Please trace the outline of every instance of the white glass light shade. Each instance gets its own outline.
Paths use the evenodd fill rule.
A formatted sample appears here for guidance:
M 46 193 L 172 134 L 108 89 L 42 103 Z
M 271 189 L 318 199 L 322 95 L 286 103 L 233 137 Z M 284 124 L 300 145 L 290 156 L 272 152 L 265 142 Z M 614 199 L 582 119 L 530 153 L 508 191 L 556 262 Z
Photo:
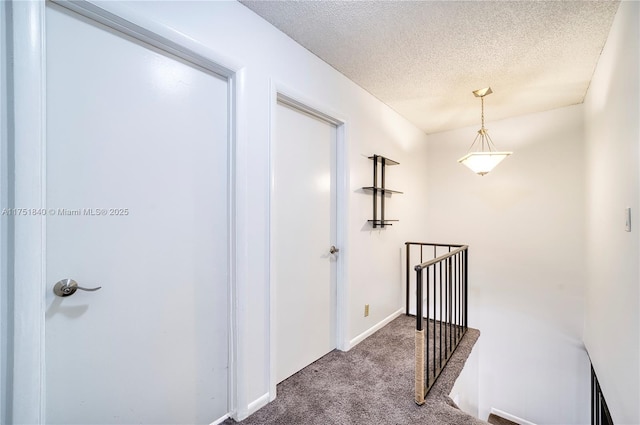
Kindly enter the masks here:
M 489 172 L 504 159 L 508 156 L 512 154 L 512 152 L 499 152 L 487 151 L 485 152 L 473 152 L 466 155 L 458 160 L 459 163 L 463 164 L 469 168 L 474 172 L 482 176 Z

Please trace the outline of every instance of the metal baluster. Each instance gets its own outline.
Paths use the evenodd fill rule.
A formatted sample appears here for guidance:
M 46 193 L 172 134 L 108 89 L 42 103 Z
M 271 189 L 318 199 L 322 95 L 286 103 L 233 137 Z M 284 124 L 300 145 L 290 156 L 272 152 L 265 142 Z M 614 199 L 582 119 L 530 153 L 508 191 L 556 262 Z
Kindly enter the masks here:
M 457 312 L 457 284 L 458 280 L 457 267 L 457 254 L 452 258 L 453 264 L 453 281 L 452 285 L 453 290 L 452 303 L 452 313 L 453 339 L 455 345 L 458 341 Z
M 468 248 L 464 250 L 464 294 L 463 298 L 464 314 L 464 328 L 467 329 L 468 325 Z
M 597 416 L 596 409 L 596 392 L 595 375 L 593 367 L 591 367 L 591 425 L 597 425 L 596 416 Z
M 429 351 L 430 353 L 429 346 L 430 336 L 429 317 L 430 295 L 430 290 L 429 285 L 430 281 L 429 276 L 429 268 L 427 268 L 426 273 L 426 293 L 427 315 L 427 329 L 425 337 L 426 345 L 426 353 L 425 360 L 426 364 L 427 380 L 426 378 L 427 387 L 430 387 L 430 381 L 431 377 L 429 373 Z
M 437 316 L 436 307 L 436 276 L 437 278 L 436 271 L 436 266 L 434 263 L 433 268 L 433 296 L 434 300 L 433 305 L 433 360 L 433 376 L 435 380 L 437 367 L 436 366 L 436 325 L 437 319 L 436 321 Z
M 448 283 L 448 269 L 444 263 L 445 266 L 444 271 L 444 283 L 443 298 L 444 302 L 442 306 L 442 311 L 444 312 L 443 317 L 442 323 L 444 326 L 444 359 L 446 362 L 448 349 L 447 346 L 448 337 L 447 332 L 447 305 Z M 442 369 L 442 363 L 441 366 Z
M 448 318 L 447 316 L 448 323 L 449 333 L 448 337 L 449 351 L 447 351 L 447 358 L 452 348 L 451 327 L 452 318 L 451 313 L 451 304 L 453 276 L 452 273 L 452 259 L 450 256 L 447 261 L 448 265 L 448 291 L 447 304 L 447 308 Z
M 460 303 L 462 299 L 462 260 L 462 253 L 461 253 L 457 255 L 458 269 L 458 302 L 458 331 L 462 333 L 462 322 L 460 312 L 461 311 L 460 307 L 461 307 Z
M 410 249 L 411 245 L 409 243 L 405 243 L 406 253 L 405 257 L 406 265 L 405 263 L 406 269 L 406 279 L 405 290 L 406 294 L 405 299 L 405 314 L 408 316 L 410 312 L 410 254 Z
M 439 321 L 439 367 L 442 368 L 442 300 L 442 262 L 439 262 L 439 272 L 440 270 L 439 283 Z

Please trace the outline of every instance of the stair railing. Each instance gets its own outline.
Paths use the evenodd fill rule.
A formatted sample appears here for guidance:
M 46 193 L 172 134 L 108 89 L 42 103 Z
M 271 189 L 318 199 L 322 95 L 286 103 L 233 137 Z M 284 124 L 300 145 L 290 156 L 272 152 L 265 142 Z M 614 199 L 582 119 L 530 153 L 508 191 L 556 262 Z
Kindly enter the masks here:
M 591 364 L 591 425 L 614 425 L 613 420 L 603 394 L 593 366 Z
M 468 327 L 468 245 L 423 243 L 419 242 L 406 242 L 406 262 L 407 266 L 406 287 L 406 314 L 410 314 L 410 289 L 411 257 L 412 247 L 418 246 L 420 250 L 420 264 L 413 267 L 416 278 L 416 307 L 415 360 L 415 402 L 420 405 L 424 403 L 427 394 L 453 354 Z M 430 257 L 432 249 L 432 259 L 423 262 L 426 247 Z

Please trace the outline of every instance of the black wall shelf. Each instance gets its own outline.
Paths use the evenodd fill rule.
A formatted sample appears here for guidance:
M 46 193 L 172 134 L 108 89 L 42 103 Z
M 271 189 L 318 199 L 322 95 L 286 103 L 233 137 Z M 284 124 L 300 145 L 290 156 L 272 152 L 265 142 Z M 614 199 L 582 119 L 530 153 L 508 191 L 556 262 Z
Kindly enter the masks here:
M 373 185 L 362 188 L 367 191 L 372 191 L 373 195 L 373 219 L 367 221 L 372 224 L 373 228 L 391 226 L 392 222 L 396 222 L 400 220 L 385 219 L 385 194 L 401 194 L 402 192 L 396 190 L 392 190 L 385 187 L 385 169 L 387 165 L 399 165 L 399 163 L 388 158 L 378 155 L 374 155 L 367 158 L 373 161 Z M 380 173 L 380 185 L 378 185 L 378 176 Z M 378 203 L 378 198 L 380 199 Z

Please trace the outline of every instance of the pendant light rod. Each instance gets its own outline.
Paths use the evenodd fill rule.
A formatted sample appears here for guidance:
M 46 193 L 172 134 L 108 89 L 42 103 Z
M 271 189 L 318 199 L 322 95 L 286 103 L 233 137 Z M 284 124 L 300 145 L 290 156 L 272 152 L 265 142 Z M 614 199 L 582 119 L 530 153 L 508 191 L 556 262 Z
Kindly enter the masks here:
M 484 129 L 484 96 L 482 96 L 481 99 L 481 129 L 485 130 Z
M 481 128 L 479 132 L 480 132 L 482 141 L 482 151 L 484 151 L 485 145 L 485 137 L 486 131 L 484 125 L 484 96 L 482 96 L 481 99 Z M 490 146 L 488 150 L 491 150 Z

